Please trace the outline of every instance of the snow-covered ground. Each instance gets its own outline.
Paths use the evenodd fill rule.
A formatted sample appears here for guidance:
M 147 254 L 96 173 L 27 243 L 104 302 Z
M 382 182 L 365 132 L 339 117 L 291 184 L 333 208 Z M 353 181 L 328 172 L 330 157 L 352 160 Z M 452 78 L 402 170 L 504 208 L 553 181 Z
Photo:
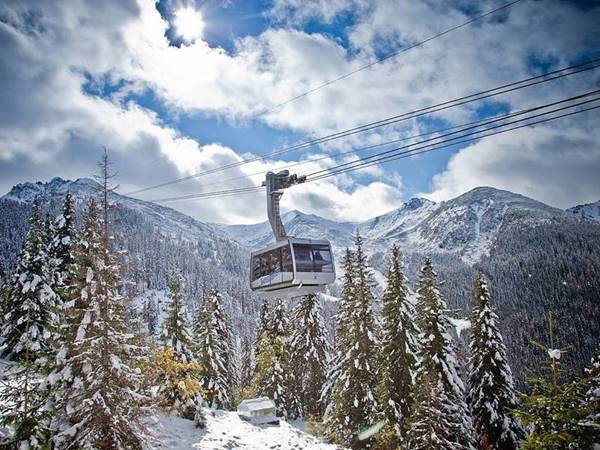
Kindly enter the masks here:
M 266 450 L 270 449 L 285 450 L 297 449 L 324 450 L 335 450 L 341 448 L 334 445 L 326 444 L 301 430 L 301 424 L 295 426 L 284 421 L 278 426 L 273 425 L 255 426 L 240 419 L 235 412 L 219 411 L 207 411 L 206 418 L 207 424 L 205 429 L 196 429 L 192 421 L 183 419 L 174 414 L 168 415 L 160 412 L 148 419 L 151 434 L 145 446 L 145 450 L 190 450 L 194 449 L 211 450 L 241 449 L 254 450 Z

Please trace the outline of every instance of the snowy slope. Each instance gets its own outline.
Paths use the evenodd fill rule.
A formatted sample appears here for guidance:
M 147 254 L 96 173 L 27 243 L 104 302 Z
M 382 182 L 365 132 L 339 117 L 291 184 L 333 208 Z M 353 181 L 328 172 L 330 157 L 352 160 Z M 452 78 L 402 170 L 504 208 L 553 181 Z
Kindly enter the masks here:
M 399 240 L 412 250 L 424 253 L 453 253 L 469 264 L 477 263 L 483 256 L 487 255 L 504 222 L 516 220 L 515 212 L 521 220 L 538 222 L 548 217 L 555 217 L 565 215 L 562 211 L 521 195 L 488 187 L 478 187 L 454 199 L 442 203 L 418 225 L 404 235 L 398 235 Z
M 374 218 L 360 224 L 358 227 L 359 232 L 368 240 L 384 240 L 396 237 L 405 233 L 417 226 L 431 214 L 439 208 L 439 205 L 427 199 L 421 198 L 414 198 L 403 204 L 400 208 L 385 214 Z
M 363 237 L 370 254 L 386 252 L 392 242 L 398 243 L 404 253 L 418 253 L 422 254 L 447 253 L 458 256 L 467 264 L 472 265 L 488 254 L 492 244 L 503 223 L 516 212 L 528 220 L 537 221 L 547 217 L 565 216 L 564 212 L 518 194 L 487 187 L 480 187 L 451 200 L 437 204 L 427 199 L 413 198 L 395 210 L 361 223 L 337 222 L 296 211 L 284 214 L 282 218 L 289 235 L 303 237 L 325 238 L 331 241 L 338 261 L 345 247 L 352 246 L 353 237 L 358 230 Z M 214 225 L 230 236 L 251 249 L 261 248 L 273 240 L 268 222 L 250 225 Z
M 575 215 L 582 218 L 591 220 L 600 221 L 600 199 L 599 201 L 592 203 L 580 205 L 567 209 L 566 211 Z
M 254 426 L 240 419 L 235 412 L 215 411 L 207 413 L 207 425 L 205 429 L 199 429 L 195 428 L 192 421 L 183 419 L 174 415 L 167 415 L 160 413 L 150 419 L 149 427 L 151 434 L 145 446 L 145 450 L 190 450 L 194 449 L 215 450 L 243 449 L 248 450 L 266 450 L 270 449 L 287 450 L 298 449 L 309 450 L 334 450 L 340 447 L 324 443 L 283 420 L 280 425 Z
M 218 231 L 209 225 L 198 221 L 173 209 L 149 202 L 140 200 L 115 193 L 111 193 L 111 202 L 116 203 L 125 207 L 143 214 L 165 235 L 190 241 L 212 238 L 219 235 Z M 74 181 L 66 180 L 56 177 L 47 183 L 35 183 L 27 182 L 16 185 L 1 199 L 10 200 L 22 203 L 31 203 L 36 198 L 51 199 L 64 196 L 69 192 L 75 194 L 80 201 L 88 198 L 97 196 L 98 183 L 88 178 L 81 178 Z
M 297 210 L 293 210 L 282 215 L 282 220 L 286 228 L 288 235 L 319 239 L 328 239 L 338 247 L 342 248 L 351 244 L 351 238 L 356 228 L 356 224 L 349 222 L 338 222 L 326 219 L 316 215 L 303 213 Z M 248 225 L 232 225 L 214 224 L 215 228 L 220 229 L 233 238 L 253 250 L 263 247 L 273 242 L 274 240 L 271 228 L 268 222 Z

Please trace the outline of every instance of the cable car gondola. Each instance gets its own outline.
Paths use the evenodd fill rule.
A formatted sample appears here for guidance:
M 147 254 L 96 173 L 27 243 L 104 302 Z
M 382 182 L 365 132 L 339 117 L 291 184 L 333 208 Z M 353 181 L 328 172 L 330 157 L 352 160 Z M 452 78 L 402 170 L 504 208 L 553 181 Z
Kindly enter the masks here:
M 276 241 L 275 243 L 251 254 L 250 283 L 251 289 L 258 292 L 267 297 L 279 297 L 283 298 L 292 297 L 323 291 L 327 285 L 335 282 L 335 271 L 331 246 L 328 240 L 317 240 L 286 236 L 285 229 L 281 221 L 279 210 L 279 201 L 285 188 L 303 182 L 304 179 L 291 174 L 287 170 L 275 174 L 271 172 L 267 173 L 265 184 L 267 188 L 268 215 Z

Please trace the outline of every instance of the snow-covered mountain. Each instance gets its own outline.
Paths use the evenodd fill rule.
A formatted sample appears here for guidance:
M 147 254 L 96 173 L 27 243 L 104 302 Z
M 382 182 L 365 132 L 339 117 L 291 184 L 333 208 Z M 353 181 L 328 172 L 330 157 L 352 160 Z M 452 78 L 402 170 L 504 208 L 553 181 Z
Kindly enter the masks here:
M 115 193 L 111 193 L 110 201 L 128 209 L 138 212 L 153 222 L 153 225 L 165 235 L 190 241 L 204 240 L 223 239 L 219 232 L 209 225 L 196 220 L 173 209 Z M 82 178 L 72 181 L 57 177 L 46 183 L 35 183 L 27 182 L 16 185 L 1 199 L 14 201 L 23 204 L 31 204 L 36 197 L 44 201 L 53 203 L 53 200 L 61 199 L 69 192 L 73 193 L 80 202 L 97 195 L 99 186 L 94 180 L 87 178 Z
M 600 199 L 599 201 L 592 203 L 574 206 L 574 207 L 567 209 L 567 212 L 571 213 L 581 218 L 591 220 L 600 221 Z
M 342 251 L 352 244 L 356 231 L 361 233 L 378 282 L 384 285 L 389 247 L 395 242 L 400 246 L 408 279 L 414 286 L 424 255 L 431 258 L 442 283 L 439 289 L 460 317 L 470 305 L 475 270 L 480 267 L 488 276 L 513 366 L 518 379 L 523 380 L 525 366 L 542 357 L 529 343 L 530 339 L 544 340 L 547 312 L 553 311 L 562 327 L 555 332 L 562 345 L 573 345 L 573 350 L 565 357 L 578 370 L 582 369 L 595 347 L 600 329 L 600 223 L 593 220 L 582 220 L 571 211 L 562 211 L 518 194 L 482 186 L 445 202 L 435 203 L 425 199 L 412 199 L 395 210 L 361 223 L 339 222 L 296 211 L 284 213 L 283 220 L 290 235 L 329 239 L 332 243 L 339 268 Z M 191 312 L 198 304 L 206 287 L 217 286 L 221 289 L 238 334 L 253 335 L 260 300 L 248 290 L 249 251 L 267 245 L 273 238 L 268 222 L 251 225 L 221 225 L 204 223 L 169 208 L 113 193 L 113 218 L 130 272 L 127 279 L 136 289 L 131 293 L 141 307 L 161 310 L 169 272 L 178 267 L 184 274 Z M 48 183 L 24 183 L 16 186 L 0 200 L 0 262 L 10 272 L 26 232 L 33 200 L 39 197 L 45 210 L 56 215 L 68 190 L 76 197 L 79 208 L 95 193 L 96 183 L 88 179 L 69 181 L 56 178 Z M 325 309 L 328 319 L 335 310 L 331 302 Z M 338 293 L 335 285 L 330 294 Z
M 254 329 L 254 318 L 258 310 L 258 300 L 249 289 L 247 278 L 249 254 L 246 248 L 210 225 L 194 219 L 171 208 L 113 193 L 109 198 L 113 205 L 112 217 L 124 264 L 131 269 L 127 277 L 127 285 L 132 286 L 130 295 L 143 303 L 145 299 L 153 304 L 153 309 L 162 307 L 156 296 L 165 292 L 170 271 L 177 268 L 184 273 L 187 294 L 191 300 L 190 313 L 202 298 L 203 289 L 219 286 L 239 331 Z M 14 186 L 9 193 L 0 198 L 0 267 L 12 268 L 28 228 L 28 221 L 34 199 L 40 200 L 44 214 L 58 215 L 67 192 L 72 193 L 79 214 L 88 201 L 97 194 L 98 184 L 93 180 L 84 178 L 73 181 L 56 178 L 47 183 L 24 183 Z
M 397 209 L 361 223 L 336 222 L 311 214 L 307 214 L 294 210 L 283 215 L 282 219 L 289 235 L 312 238 L 324 238 L 331 241 L 338 256 L 345 247 L 352 246 L 353 238 L 357 231 L 363 236 L 370 254 L 388 250 L 391 243 L 396 242 L 404 253 L 418 253 L 422 254 L 445 253 L 456 255 L 469 265 L 479 262 L 483 256 L 487 255 L 496 236 L 505 220 L 516 212 L 520 212 L 525 220 L 538 221 L 545 217 L 564 216 L 565 212 L 521 195 L 488 187 L 479 187 L 449 201 L 438 203 L 422 198 L 413 198 Z M 213 225 L 254 251 L 274 241 L 269 222 L 249 225 Z
M 351 222 L 338 222 L 326 219 L 316 215 L 303 213 L 296 210 L 282 214 L 282 220 L 285 225 L 288 234 L 294 236 L 318 239 L 327 239 L 331 241 L 335 247 L 342 248 L 346 246 L 352 245 L 352 236 L 356 228 L 356 224 Z M 214 227 L 221 230 L 250 249 L 255 250 L 266 246 L 274 241 L 273 234 L 269 223 L 266 221 L 261 223 L 248 225 L 231 225 L 213 224 Z

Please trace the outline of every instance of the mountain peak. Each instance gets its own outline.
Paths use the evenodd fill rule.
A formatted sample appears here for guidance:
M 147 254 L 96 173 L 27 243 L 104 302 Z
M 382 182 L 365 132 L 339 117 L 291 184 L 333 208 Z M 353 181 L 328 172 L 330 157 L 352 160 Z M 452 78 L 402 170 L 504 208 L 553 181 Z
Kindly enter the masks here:
M 410 210 L 414 210 L 419 208 L 425 205 L 429 205 L 434 204 L 436 203 L 428 199 L 421 197 L 414 197 L 404 203 L 402 209 Z
M 96 189 L 99 185 L 95 180 L 88 178 L 79 178 L 74 181 L 61 178 L 62 177 L 55 177 L 47 182 L 26 182 L 15 185 L 9 192 L 6 197 L 16 201 L 29 202 L 37 197 L 47 195 L 57 195 L 65 194 L 70 191 L 85 194 L 89 194 Z
M 583 219 L 595 220 L 600 222 L 600 200 L 592 203 L 583 204 L 572 207 L 567 209 L 566 211 L 579 217 Z

